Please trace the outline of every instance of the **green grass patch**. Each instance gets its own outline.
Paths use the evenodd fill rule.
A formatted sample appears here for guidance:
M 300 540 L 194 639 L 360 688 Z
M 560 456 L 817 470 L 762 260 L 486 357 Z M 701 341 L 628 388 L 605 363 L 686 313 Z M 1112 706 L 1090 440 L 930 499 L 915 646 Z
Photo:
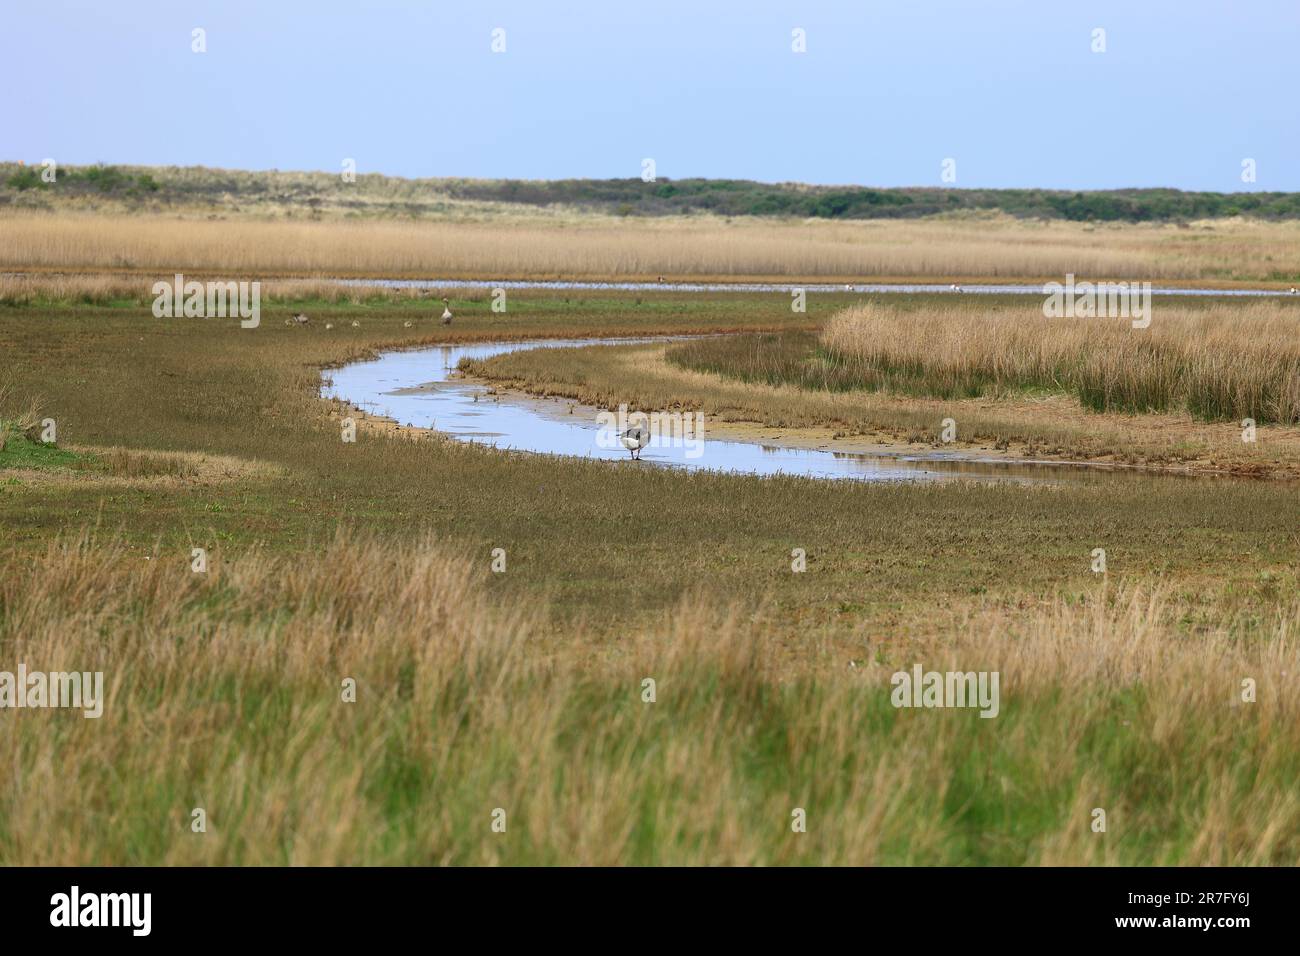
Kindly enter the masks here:
M 92 455 L 61 449 L 56 443 L 45 443 L 30 439 L 12 423 L 0 422 L 0 471 L 12 469 L 57 470 L 83 469 L 97 465 L 97 459 Z

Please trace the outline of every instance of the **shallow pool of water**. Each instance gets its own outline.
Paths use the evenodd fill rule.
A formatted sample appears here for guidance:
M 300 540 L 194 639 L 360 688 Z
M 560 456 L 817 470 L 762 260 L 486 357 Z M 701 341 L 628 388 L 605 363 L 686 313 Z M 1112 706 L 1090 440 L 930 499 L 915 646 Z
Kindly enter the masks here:
M 606 282 L 547 280 L 502 280 L 380 279 L 337 279 L 317 280 L 349 285 L 431 289 L 506 289 L 565 290 L 716 293 L 727 292 L 768 293 L 788 293 L 797 288 L 812 293 L 931 294 L 935 293 L 988 295 L 1005 294 L 1044 295 L 1043 284 L 970 284 L 955 288 L 947 283 L 774 283 Z M 1253 289 L 1201 289 L 1152 286 L 1152 296 L 1195 296 L 1270 297 L 1291 295 L 1288 291 Z
M 642 465 L 631 463 L 629 452 L 612 441 L 613 432 L 598 410 L 569 401 L 494 394 L 488 387 L 460 376 L 455 369 L 462 358 L 484 359 L 507 352 L 536 348 L 631 344 L 665 339 L 593 339 L 589 340 L 550 340 L 444 346 L 387 353 L 372 361 L 356 363 L 327 372 L 321 394 L 410 426 L 435 429 L 456 439 L 504 449 L 624 462 L 630 467 L 666 466 L 690 470 L 703 469 L 767 476 L 782 474 L 828 479 L 851 479 L 877 481 L 918 480 L 1086 481 L 1109 480 L 1127 473 L 1060 465 L 982 460 L 968 454 L 937 452 L 920 454 L 844 452 L 710 438 L 706 420 L 702 438 L 681 431 L 659 433 L 642 454 Z

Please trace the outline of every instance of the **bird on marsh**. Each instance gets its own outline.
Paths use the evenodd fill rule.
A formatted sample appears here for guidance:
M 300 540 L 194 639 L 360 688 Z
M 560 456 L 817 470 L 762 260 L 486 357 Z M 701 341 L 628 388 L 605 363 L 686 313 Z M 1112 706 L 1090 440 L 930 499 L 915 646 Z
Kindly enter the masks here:
M 640 460 L 641 450 L 649 444 L 651 439 L 650 431 L 647 427 L 640 425 L 635 425 L 622 432 L 619 437 L 621 444 L 628 449 L 633 460 Z
M 453 317 L 449 307 L 449 299 L 444 297 L 444 311 L 441 317 L 441 323 L 448 326 L 451 322 Z

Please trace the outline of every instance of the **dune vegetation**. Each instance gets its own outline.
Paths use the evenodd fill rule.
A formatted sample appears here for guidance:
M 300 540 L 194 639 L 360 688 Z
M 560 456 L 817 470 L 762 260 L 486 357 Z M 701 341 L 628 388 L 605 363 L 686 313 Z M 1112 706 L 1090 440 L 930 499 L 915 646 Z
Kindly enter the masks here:
M 447 178 L 407 179 L 342 168 L 334 172 L 228 170 L 202 167 L 68 166 L 56 168 L 53 182 L 47 181 L 47 167 L 0 161 L 0 207 L 118 211 L 198 210 L 279 215 L 401 217 L 498 214 L 529 215 L 571 214 L 640 217 L 695 215 L 842 220 L 919 218 L 955 214 L 995 214 L 1018 218 L 1100 222 L 1174 222 L 1241 217 L 1273 220 L 1300 219 L 1300 194 L 1259 191 L 1228 193 L 1153 188 L 1080 191 L 935 187 L 884 188 L 697 178 L 526 180 Z

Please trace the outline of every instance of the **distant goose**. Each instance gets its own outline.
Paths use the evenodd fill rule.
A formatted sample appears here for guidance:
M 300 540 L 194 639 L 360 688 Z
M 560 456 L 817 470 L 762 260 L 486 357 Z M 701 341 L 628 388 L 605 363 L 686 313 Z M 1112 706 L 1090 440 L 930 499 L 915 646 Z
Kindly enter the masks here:
M 640 460 L 640 451 L 650 443 L 651 437 L 649 429 L 645 426 L 637 425 L 629 428 L 620 434 L 619 438 L 622 445 L 629 450 L 633 460 Z
M 954 283 L 950 286 L 950 290 L 954 292 L 961 292 L 962 290 L 960 286 Z
M 351 327 L 354 328 L 360 328 L 360 324 L 358 320 L 353 320 L 351 323 Z
M 1300 293 L 1296 286 L 1291 286 L 1289 290 L 1290 294 L 1295 294 Z
M 331 323 L 326 323 L 325 328 L 327 330 L 332 330 L 335 326 Z
M 408 320 L 403 323 L 403 327 L 408 329 L 412 327 L 412 323 Z
M 301 313 L 293 315 L 291 318 L 285 320 L 285 325 L 304 325 L 308 323 L 309 319 L 307 315 Z
M 449 299 L 444 297 L 443 301 L 445 306 L 441 318 L 441 323 L 444 325 L 450 325 L 453 317 L 449 307 Z
M 665 277 L 661 275 L 659 275 L 657 279 L 658 283 L 665 283 Z

